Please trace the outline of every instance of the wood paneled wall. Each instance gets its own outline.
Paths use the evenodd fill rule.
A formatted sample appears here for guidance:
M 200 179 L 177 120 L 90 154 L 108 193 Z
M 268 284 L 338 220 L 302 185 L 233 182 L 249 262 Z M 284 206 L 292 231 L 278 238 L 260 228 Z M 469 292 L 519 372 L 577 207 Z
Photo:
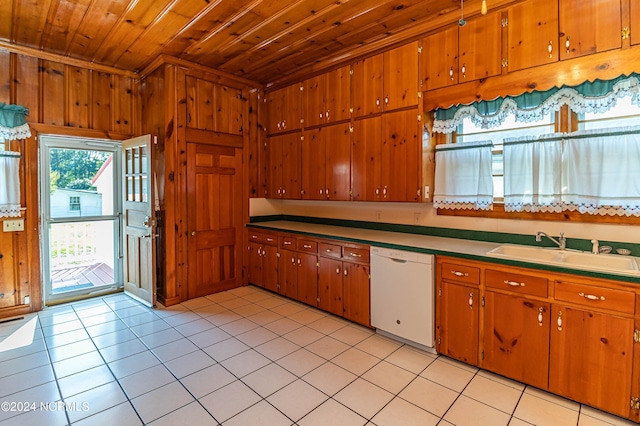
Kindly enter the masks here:
M 42 291 L 40 252 L 38 183 L 39 179 L 38 158 L 38 134 L 52 134 L 109 139 L 123 139 L 136 133 L 138 124 L 137 113 L 139 106 L 137 94 L 138 82 L 133 74 L 116 70 L 112 72 L 93 70 L 89 64 L 85 67 L 73 64 L 44 59 L 0 49 L 0 102 L 21 105 L 29 109 L 28 119 L 33 136 L 27 140 L 8 142 L 8 149 L 20 152 L 22 156 L 20 164 L 21 200 L 26 231 L 3 234 L 0 240 L 0 253 L 9 255 L 12 263 L 11 274 L 7 273 L 9 267 L 0 277 L 0 288 L 13 288 L 15 292 L 11 303 L 1 303 L 0 318 L 42 309 Z M 3 266 L 8 260 L 3 255 Z M 28 295 L 29 303 L 24 302 Z

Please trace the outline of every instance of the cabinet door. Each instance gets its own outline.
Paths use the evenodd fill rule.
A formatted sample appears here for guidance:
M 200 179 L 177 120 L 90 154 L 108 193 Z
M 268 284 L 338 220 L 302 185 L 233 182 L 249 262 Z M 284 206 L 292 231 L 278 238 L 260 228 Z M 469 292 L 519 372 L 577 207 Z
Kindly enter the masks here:
M 265 95 L 267 106 L 267 133 L 270 134 L 276 133 L 284 131 L 284 123 L 283 123 L 285 112 L 284 113 L 286 95 L 287 91 L 284 89 L 279 89 Z
M 501 74 L 501 45 L 502 47 L 501 34 L 502 29 L 501 22 L 501 13 L 497 12 L 469 20 L 464 27 L 459 27 L 459 57 L 458 61 L 459 69 L 459 83 L 476 80 Z
M 382 111 L 383 97 L 383 53 L 357 62 L 353 65 L 353 77 L 352 81 L 353 87 L 353 98 L 354 117 L 370 115 Z
M 304 123 L 305 127 L 315 126 L 325 122 L 326 105 L 325 97 L 327 92 L 326 75 L 323 74 L 306 80 L 303 83 L 302 99 L 304 114 Z
M 381 169 L 380 181 L 382 185 L 381 192 L 381 201 L 419 201 L 418 192 L 419 184 L 418 179 L 421 153 L 418 134 L 419 126 L 417 119 L 417 110 L 408 110 L 383 115 L 382 120 Z
M 267 138 L 266 149 L 266 161 L 267 165 L 266 186 L 266 198 L 279 198 L 282 194 L 283 170 L 283 166 L 282 162 L 283 158 L 283 147 L 285 143 L 286 136 L 271 136 Z
M 290 298 L 297 299 L 297 289 L 298 285 L 297 278 L 298 271 L 297 256 L 298 253 L 290 250 L 281 249 L 278 265 L 279 287 L 278 292 Z
M 630 16 L 631 44 L 633 45 L 640 44 L 640 2 L 635 1 L 631 1 L 630 10 Z
M 313 306 L 317 306 L 317 286 L 318 276 L 317 255 L 306 253 L 298 253 L 298 281 L 297 299 L 302 302 Z
M 325 195 L 327 199 L 336 200 L 342 200 L 346 201 L 350 199 L 351 173 L 350 148 L 351 138 L 350 127 L 349 123 L 341 124 L 324 127 L 322 130 L 325 150 L 326 163 L 323 166 L 327 169 L 316 168 L 315 173 L 319 174 L 324 170 L 325 178 Z
M 282 192 L 281 197 L 288 199 L 300 199 L 301 195 L 301 185 L 300 181 L 301 177 L 301 137 L 300 133 L 293 133 L 281 136 L 283 141 L 282 150 Z
M 248 261 L 248 273 L 249 283 L 262 287 L 264 287 L 263 272 L 263 266 L 262 245 L 255 243 L 249 243 L 248 250 L 249 250 Z
M 520 297 L 487 291 L 485 295 L 484 318 L 484 358 L 482 367 L 500 374 L 542 389 L 548 389 L 548 366 L 550 308 L 549 304 L 525 299 Z
M 0 299 L 0 308 L 11 307 L 17 305 L 19 302 L 19 295 L 18 286 L 15 285 L 17 281 L 15 268 L 14 267 L 14 242 L 13 237 L 14 233 L 6 233 L 2 232 L 0 235 L 0 291 L 3 295 Z
M 326 198 L 325 189 L 325 168 L 329 168 L 325 154 L 326 151 L 324 139 L 325 128 L 316 128 L 318 129 L 304 131 L 301 143 L 301 191 L 302 199 L 315 200 L 323 200 Z
M 559 56 L 558 33 L 558 0 L 530 0 L 508 8 L 508 68 L 510 72 L 557 61 Z
M 262 271 L 263 287 L 271 291 L 278 292 L 278 250 L 276 246 L 264 245 L 262 246 L 263 253 L 262 260 L 263 258 Z
M 629 415 L 630 407 L 632 369 L 634 320 L 627 318 L 558 305 L 552 305 L 549 390 L 569 398 L 625 417 Z
M 318 282 L 318 307 L 323 310 L 327 311 L 339 316 L 343 316 L 343 269 L 342 261 L 323 257 L 319 257 Z
M 457 84 L 458 80 L 458 27 L 457 25 L 435 33 L 423 39 L 422 46 L 422 89 L 426 91 L 451 85 Z
M 380 198 L 381 150 L 381 116 L 355 121 L 352 142 L 351 175 L 351 196 L 352 200 L 365 201 L 374 201 Z
M 301 84 L 294 84 L 283 89 L 285 93 L 283 99 L 284 105 L 282 106 L 283 114 L 283 130 L 286 131 L 301 129 L 302 109 Z
M 343 293 L 344 317 L 348 319 L 366 326 L 370 326 L 370 269 L 368 265 L 359 264 L 347 262 L 343 262 Z
M 325 107 L 324 116 L 327 123 L 350 119 L 351 114 L 350 111 L 351 104 L 350 99 L 351 86 L 350 81 L 350 67 L 347 66 L 337 69 L 326 74 L 326 84 Z
M 622 29 L 621 18 L 621 7 L 620 0 L 559 0 L 559 9 L 560 60 L 562 60 L 596 53 L 621 47 L 621 33 Z
M 384 98 L 383 109 L 387 111 L 409 106 L 414 106 L 418 104 L 418 42 L 413 42 L 383 53 L 383 90 Z
M 438 301 L 439 311 L 436 329 L 437 335 L 437 352 L 473 365 L 478 365 L 479 313 L 479 293 L 477 288 L 460 285 L 447 282 L 440 282 L 438 289 Z

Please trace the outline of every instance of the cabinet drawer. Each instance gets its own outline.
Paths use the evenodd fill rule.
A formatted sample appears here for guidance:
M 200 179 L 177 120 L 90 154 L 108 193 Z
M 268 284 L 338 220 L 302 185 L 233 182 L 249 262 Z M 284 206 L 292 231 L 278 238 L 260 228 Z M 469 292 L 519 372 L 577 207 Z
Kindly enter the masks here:
M 280 236 L 279 239 L 279 247 L 285 249 L 293 250 L 297 250 L 297 242 L 296 238 L 288 236 Z
M 249 231 L 249 240 L 250 242 L 261 243 L 263 238 L 263 237 L 262 233 L 257 232 L 253 231 Z
M 634 292 L 589 285 L 560 281 L 555 281 L 555 299 L 559 301 L 565 301 L 591 307 L 596 307 L 620 312 L 630 314 L 634 314 L 635 310 L 635 296 Z
M 277 246 L 277 242 L 278 240 L 276 235 L 268 234 L 263 234 L 262 237 L 262 243 L 266 245 Z
M 470 284 L 474 284 L 478 285 L 480 280 L 480 270 L 479 268 L 443 262 L 441 266 L 441 278 L 447 280 Z
M 342 246 L 335 244 L 319 243 L 318 248 L 319 255 L 327 257 L 338 258 L 342 258 Z
M 343 260 L 347 261 L 359 263 L 364 263 L 368 264 L 370 260 L 369 258 L 370 254 L 368 249 L 355 248 L 347 247 L 343 247 Z
M 301 239 L 297 241 L 297 249 L 300 251 L 317 253 L 318 245 L 319 244 L 315 241 L 307 240 L 303 240 Z
M 548 280 L 544 278 L 509 272 L 487 269 L 485 272 L 485 283 L 487 287 L 496 289 L 505 290 L 542 297 L 548 297 Z

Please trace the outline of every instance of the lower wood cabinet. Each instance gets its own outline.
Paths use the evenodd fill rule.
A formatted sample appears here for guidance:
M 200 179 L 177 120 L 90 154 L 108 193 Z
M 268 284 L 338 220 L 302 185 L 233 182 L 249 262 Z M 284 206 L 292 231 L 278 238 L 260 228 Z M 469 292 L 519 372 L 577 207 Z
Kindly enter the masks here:
M 265 232 L 250 230 L 248 247 L 248 273 L 249 283 L 259 286 L 366 326 L 370 326 L 370 281 L 369 246 L 340 241 L 309 238 L 287 233 Z
M 640 288 L 636 285 L 610 280 L 438 256 L 437 260 L 436 349 L 440 353 L 614 414 L 640 422 L 640 368 L 638 348 L 640 341 Z

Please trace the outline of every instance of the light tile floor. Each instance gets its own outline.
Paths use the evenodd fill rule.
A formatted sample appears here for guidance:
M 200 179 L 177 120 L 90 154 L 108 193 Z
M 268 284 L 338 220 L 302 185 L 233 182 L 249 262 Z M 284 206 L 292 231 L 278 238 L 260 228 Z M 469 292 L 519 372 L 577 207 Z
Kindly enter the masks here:
M 121 294 L 54 307 L 20 320 L 0 324 L 0 425 L 9 425 L 211 425 L 417 425 L 577 425 L 584 426 L 633 424 L 602 412 L 440 356 L 436 356 L 386 338 L 360 326 L 255 287 L 249 286 L 189 301 L 171 308 L 152 310 Z

